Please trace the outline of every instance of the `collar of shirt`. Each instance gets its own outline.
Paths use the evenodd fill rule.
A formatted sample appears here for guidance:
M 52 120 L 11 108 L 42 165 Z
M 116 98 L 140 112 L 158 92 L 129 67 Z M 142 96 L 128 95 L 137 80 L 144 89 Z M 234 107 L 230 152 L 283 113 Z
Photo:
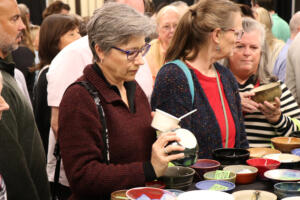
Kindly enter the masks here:
M 129 108 L 131 113 L 135 112 L 135 107 L 134 102 L 136 87 L 136 82 L 134 81 L 127 81 L 129 82 L 124 82 L 124 86 L 126 90 L 128 102 Z M 120 96 L 121 96 L 119 91 L 117 87 L 113 85 L 110 84 L 105 77 L 100 67 L 95 63 L 93 64 L 93 68 L 96 72 L 104 81 L 114 92 Z

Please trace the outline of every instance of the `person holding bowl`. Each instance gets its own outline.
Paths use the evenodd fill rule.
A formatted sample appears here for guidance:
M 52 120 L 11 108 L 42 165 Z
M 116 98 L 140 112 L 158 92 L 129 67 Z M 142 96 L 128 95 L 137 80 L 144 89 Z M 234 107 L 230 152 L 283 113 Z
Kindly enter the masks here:
M 180 141 L 174 132 L 163 133 L 157 140 L 155 130 L 151 128 L 151 110 L 145 94 L 134 79 L 138 69 L 144 62 L 142 57 L 147 53 L 149 46 L 145 41 L 145 37 L 155 28 L 150 19 L 124 4 L 116 3 L 106 3 L 103 7 L 95 11 L 87 26 L 90 47 L 94 57 L 94 63 L 86 67 L 78 81 L 85 81 L 92 85 L 99 94 L 100 104 L 104 111 L 105 115 L 100 114 L 93 98 L 83 86 L 75 83 L 66 90 L 59 108 L 59 120 L 58 139 L 66 173 L 72 192 L 71 199 L 104 199 L 109 198 L 110 193 L 117 190 L 140 186 L 144 186 L 146 181 L 151 181 L 163 175 L 168 166 L 168 162 L 177 159 L 183 158 L 183 153 L 168 155 L 168 152 L 177 151 L 183 151 L 184 147 L 167 145 L 171 141 Z M 100 120 L 101 115 L 105 117 L 107 131 L 102 130 L 104 124 Z M 103 139 L 102 135 L 109 136 Z
M 199 147 L 199 158 L 211 158 L 213 150 L 224 147 L 248 148 L 248 144 L 244 129 L 239 92 L 238 87 L 234 77 L 230 71 L 216 62 L 221 59 L 231 55 L 236 41 L 241 39 L 243 32 L 241 23 L 242 19 L 240 9 L 238 5 L 232 2 L 223 0 L 202 0 L 191 7 L 182 17 L 178 25 L 170 45 L 167 51 L 165 61 L 168 62 L 178 59 L 188 67 L 188 71 L 191 73 L 194 90 L 190 89 L 191 85 L 182 69 L 179 68 L 177 64 L 171 63 L 167 63 L 162 67 L 157 76 L 151 100 L 151 104 L 153 111 L 157 108 L 178 117 L 192 110 L 197 109 L 197 112 L 185 118 L 180 122 L 180 126 L 193 132 L 197 139 Z
M 243 21 L 244 36 L 241 40 L 236 42 L 234 52 L 227 61 L 226 64 L 233 73 L 239 84 L 240 95 L 241 97 L 245 123 L 247 138 L 251 147 L 270 147 L 271 143 L 270 138 L 278 136 L 287 136 L 293 132 L 300 130 L 300 111 L 299 107 L 290 91 L 283 82 L 280 81 L 280 85 L 282 92 L 280 98 L 276 97 L 274 102 L 265 101 L 262 103 L 257 103 L 250 98 L 256 94 L 250 91 L 261 85 L 276 81 L 278 78 L 272 77 L 267 67 L 268 61 L 268 51 L 265 38 L 265 31 L 263 25 L 256 21 L 250 18 L 244 18 Z

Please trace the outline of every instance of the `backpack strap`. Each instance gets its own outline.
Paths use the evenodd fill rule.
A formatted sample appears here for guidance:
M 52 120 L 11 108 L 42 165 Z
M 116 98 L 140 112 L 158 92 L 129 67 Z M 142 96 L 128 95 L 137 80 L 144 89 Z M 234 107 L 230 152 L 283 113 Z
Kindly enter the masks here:
M 194 85 L 192 77 L 192 75 L 189 69 L 185 63 L 178 59 L 177 60 L 171 61 L 166 64 L 172 63 L 177 65 L 184 73 L 187 79 L 189 86 L 190 92 L 192 99 L 192 104 L 194 104 Z

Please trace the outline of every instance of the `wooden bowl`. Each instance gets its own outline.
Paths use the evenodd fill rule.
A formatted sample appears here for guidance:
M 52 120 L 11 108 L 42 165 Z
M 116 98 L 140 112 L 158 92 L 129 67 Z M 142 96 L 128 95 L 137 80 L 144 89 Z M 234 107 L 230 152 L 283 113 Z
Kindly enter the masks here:
M 258 103 L 263 103 L 264 101 L 273 102 L 275 101 L 275 97 L 276 97 L 280 98 L 282 93 L 280 85 L 280 82 L 273 82 L 268 84 L 262 85 L 251 90 L 251 92 L 254 92 L 255 94 L 256 95 L 252 97 L 252 101 L 253 100 Z
M 265 155 L 270 154 L 281 153 L 280 151 L 275 149 L 269 148 L 264 148 L 258 147 L 256 148 L 249 148 L 248 150 L 250 153 L 250 158 L 249 156 L 250 160 L 252 158 L 260 158 L 264 156 Z
M 275 149 L 277 149 L 284 153 L 290 153 L 292 150 L 300 147 L 300 138 L 292 137 L 275 137 L 271 139 L 271 141 Z
M 254 182 L 256 179 L 256 175 L 257 177 L 258 170 L 256 167 L 245 165 L 230 165 L 232 166 L 227 166 L 222 170 L 234 172 L 236 175 L 236 183 L 239 184 L 248 184 Z

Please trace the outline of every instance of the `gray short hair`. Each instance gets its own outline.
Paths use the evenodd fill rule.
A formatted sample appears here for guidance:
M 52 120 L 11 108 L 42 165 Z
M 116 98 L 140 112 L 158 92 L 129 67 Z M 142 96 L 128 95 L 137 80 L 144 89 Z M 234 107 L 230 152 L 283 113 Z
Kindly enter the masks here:
M 97 43 L 102 51 L 106 53 L 114 46 L 116 46 L 128 43 L 131 38 L 137 36 L 147 36 L 151 34 L 155 29 L 155 25 L 150 18 L 140 13 L 127 5 L 119 3 L 106 3 L 100 8 L 95 11 L 87 26 L 87 31 L 89 39 L 89 44 L 96 62 L 100 61 L 94 47 Z
M 295 13 L 292 17 L 289 23 L 290 29 L 292 33 L 296 33 L 297 32 L 299 27 L 300 27 L 300 11 L 299 11 Z

